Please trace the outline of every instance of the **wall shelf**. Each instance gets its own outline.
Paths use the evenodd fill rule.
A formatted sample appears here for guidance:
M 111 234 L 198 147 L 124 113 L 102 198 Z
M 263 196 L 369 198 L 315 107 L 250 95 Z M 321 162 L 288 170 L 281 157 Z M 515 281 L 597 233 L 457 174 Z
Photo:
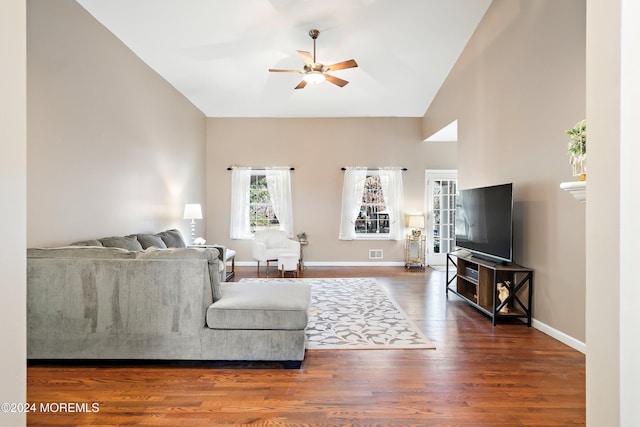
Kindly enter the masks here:
M 571 182 L 564 182 L 560 184 L 560 188 L 570 193 L 575 198 L 580 201 L 584 203 L 586 202 L 586 193 L 587 181 L 573 181 Z

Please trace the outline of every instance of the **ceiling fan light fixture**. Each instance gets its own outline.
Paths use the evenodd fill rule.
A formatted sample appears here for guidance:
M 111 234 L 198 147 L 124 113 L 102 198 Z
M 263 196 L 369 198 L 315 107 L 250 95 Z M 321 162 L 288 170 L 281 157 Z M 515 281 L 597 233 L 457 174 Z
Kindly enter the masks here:
M 304 80 L 308 83 L 313 84 L 319 84 L 325 81 L 326 77 L 320 72 L 316 71 L 312 71 L 304 75 L 303 80 Z
M 304 62 L 304 66 L 302 70 L 288 69 L 269 69 L 269 72 L 281 72 L 298 73 L 303 75 L 302 79 L 294 89 L 302 89 L 308 84 L 318 85 L 326 80 L 331 83 L 340 87 L 344 87 L 349 82 L 330 74 L 324 74 L 328 72 L 357 67 L 359 66 L 354 59 L 340 62 L 326 66 L 316 60 L 316 40 L 319 34 L 318 29 L 311 29 L 309 35 L 313 40 L 313 56 L 310 52 L 299 50 L 297 51 Z

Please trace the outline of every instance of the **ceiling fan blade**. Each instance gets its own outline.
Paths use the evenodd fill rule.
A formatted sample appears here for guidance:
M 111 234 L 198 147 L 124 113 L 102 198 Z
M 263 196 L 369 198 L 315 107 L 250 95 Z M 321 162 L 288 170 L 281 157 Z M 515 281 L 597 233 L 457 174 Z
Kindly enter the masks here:
M 269 69 L 269 72 L 292 72 L 301 73 L 301 71 L 300 70 L 286 69 Z
M 358 67 L 358 65 L 354 59 L 349 59 L 351 60 L 344 61 L 337 63 L 324 67 L 325 72 L 326 71 L 332 71 L 350 68 Z
M 301 80 L 299 84 L 294 88 L 297 89 L 301 89 L 305 87 L 307 83 L 305 80 Z
M 326 80 L 338 86 L 343 87 L 349 83 L 348 81 L 344 80 L 328 74 L 324 74 L 326 78 Z
M 311 54 L 309 52 L 305 51 L 298 50 L 297 52 L 301 57 L 305 63 L 305 64 L 309 65 L 313 65 L 313 58 Z

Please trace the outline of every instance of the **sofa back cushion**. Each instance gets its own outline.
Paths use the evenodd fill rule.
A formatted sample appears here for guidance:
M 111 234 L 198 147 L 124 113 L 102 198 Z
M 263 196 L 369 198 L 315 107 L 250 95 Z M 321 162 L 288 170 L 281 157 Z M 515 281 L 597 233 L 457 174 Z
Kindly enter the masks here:
M 136 259 L 162 259 L 166 260 L 187 259 L 203 259 L 207 260 L 212 293 L 214 302 L 218 300 L 222 297 L 222 293 L 219 272 L 219 261 L 217 249 L 211 248 L 173 248 L 161 249 L 152 247 L 148 249 L 137 253 Z
M 141 245 L 135 236 L 116 236 L 112 237 L 108 237 L 99 239 L 103 246 L 108 247 L 113 247 L 125 249 L 133 251 L 142 251 L 143 249 Z
M 138 234 L 132 236 L 136 238 L 144 250 L 152 247 L 163 249 L 168 248 L 160 236 L 153 234 Z
M 157 236 L 159 236 L 165 244 L 167 248 L 186 248 L 185 242 L 179 230 L 175 229 L 171 229 L 158 233 Z
M 81 241 L 75 242 L 70 245 L 71 246 L 94 246 L 99 247 L 103 246 L 101 242 L 100 241 L 95 239 L 90 239 L 92 240 Z
M 66 246 L 68 247 L 48 248 L 31 248 L 27 249 L 27 258 L 88 258 L 111 259 L 136 259 L 136 252 L 130 251 L 125 249 L 113 247 L 98 247 Z

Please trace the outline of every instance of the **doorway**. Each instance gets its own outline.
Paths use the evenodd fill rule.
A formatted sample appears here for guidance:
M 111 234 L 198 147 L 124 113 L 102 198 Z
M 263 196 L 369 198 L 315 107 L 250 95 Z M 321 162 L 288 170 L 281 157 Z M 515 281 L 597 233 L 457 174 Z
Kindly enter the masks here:
M 426 259 L 428 265 L 441 266 L 446 264 L 446 254 L 455 249 L 455 212 L 457 188 L 457 170 L 426 170 L 425 178 L 427 223 L 426 230 Z

